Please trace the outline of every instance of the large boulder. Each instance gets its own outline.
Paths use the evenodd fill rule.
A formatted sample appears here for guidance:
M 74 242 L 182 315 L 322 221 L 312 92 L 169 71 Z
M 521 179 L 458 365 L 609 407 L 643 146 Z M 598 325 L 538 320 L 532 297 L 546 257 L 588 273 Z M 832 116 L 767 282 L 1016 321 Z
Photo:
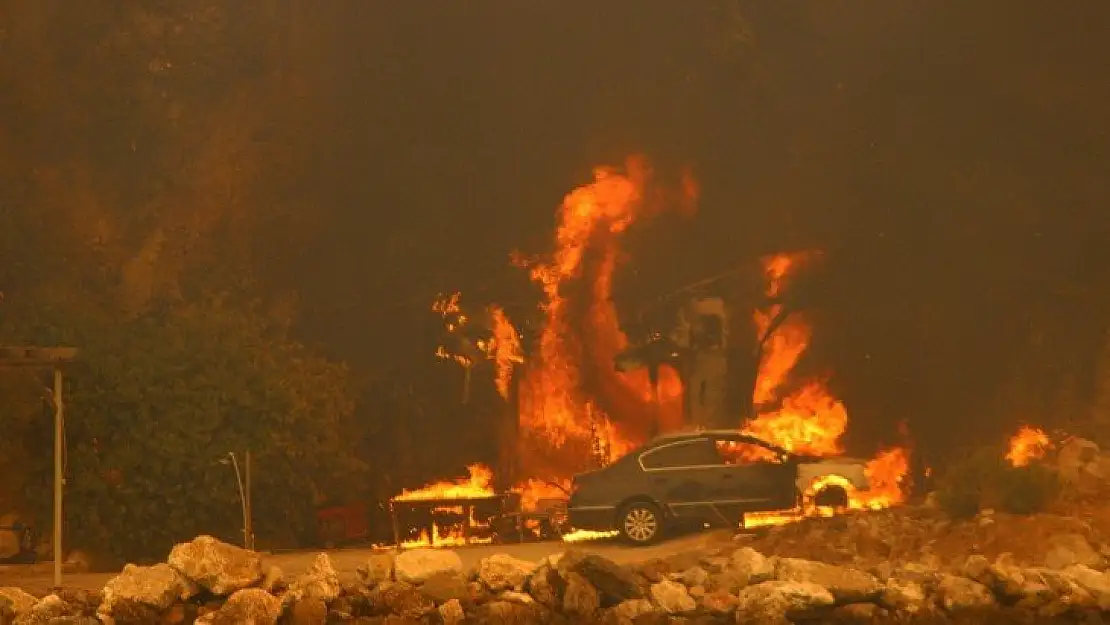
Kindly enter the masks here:
M 874 576 L 862 571 L 823 563 L 793 558 L 780 558 L 776 567 L 776 579 L 787 582 L 813 583 L 824 587 L 833 595 L 837 602 L 845 604 L 871 601 L 879 597 L 883 587 Z
M 97 614 L 125 616 L 145 612 L 144 608 L 159 612 L 163 611 L 177 601 L 187 600 L 196 594 L 199 589 L 194 583 L 168 564 L 161 563 L 151 566 L 138 566 L 128 563 L 120 574 L 110 579 L 104 587 L 102 601 Z
M 308 597 L 320 600 L 328 604 L 338 598 L 341 592 L 341 585 L 339 576 L 326 553 L 319 553 L 308 569 L 290 583 L 287 595 L 290 600 Z
M 360 566 L 356 569 L 356 573 L 361 581 L 368 586 L 373 586 L 386 581 L 392 581 L 394 578 L 394 569 L 395 555 L 391 552 L 385 552 L 372 554 L 364 565 Z
M 563 597 L 563 611 L 574 618 L 584 622 L 589 622 L 594 618 L 601 604 L 599 593 L 582 574 L 574 572 L 569 572 L 564 576 L 567 585 Z
M 275 625 L 282 614 L 283 608 L 281 600 L 262 589 L 256 588 L 246 588 L 234 592 L 219 610 L 205 614 L 195 621 L 196 625 L 225 625 L 240 624 L 263 625 Z
M 697 608 L 696 603 L 685 586 L 680 583 L 672 581 L 663 581 L 653 584 L 650 588 L 651 599 L 661 610 L 670 614 L 693 612 Z
M 394 561 L 394 575 L 397 580 L 409 583 L 420 583 L 435 574 L 446 572 L 463 573 L 463 563 L 457 553 L 448 550 L 434 549 L 413 549 L 399 554 Z
M 263 579 L 265 573 L 259 554 L 218 540 L 210 536 L 202 535 L 189 542 L 176 545 L 171 551 L 167 560 L 168 564 L 188 578 L 214 594 L 224 596 L 241 589 L 256 585 Z
M 491 590 L 495 592 L 512 589 L 522 589 L 525 582 L 538 566 L 531 562 L 515 558 L 506 554 L 496 554 L 482 560 L 479 564 L 477 575 L 479 580 Z
M 1049 547 L 1044 556 L 1044 566 L 1053 569 L 1062 569 L 1074 565 L 1080 565 L 1095 569 L 1104 568 L 1104 557 L 1090 543 L 1082 534 L 1072 532 L 1050 536 L 1048 543 Z
M 8 604 L 9 608 L 16 616 L 30 611 L 39 600 L 32 595 L 19 588 L 13 587 L 0 587 L 0 604 Z
M 631 569 L 623 567 L 603 557 L 594 554 L 584 555 L 573 552 L 568 552 L 558 563 L 559 572 L 577 573 L 587 580 L 597 591 L 602 607 L 612 607 L 626 600 L 643 598 L 645 594 L 640 582 Z
M 732 554 L 729 570 L 744 576 L 746 584 L 756 584 L 773 579 L 775 575 L 775 563 L 754 549 L 747 547 L 742 547 Z
M 995 607 L 997 603 L 993 594 L 984 584 L 961 576 L 951 575 L 942 575 L 937 588 L 937 592 L 941 605 L 950 612 L 981 610 Z
M 768 581 L 747 587 L 738 594 L 736 605 L 736 623 L 780 624 L 786 625 L 797 619 L 811 618 L 835 604 L 835 599 L 827 589 L 817 584 L 806 582 Z

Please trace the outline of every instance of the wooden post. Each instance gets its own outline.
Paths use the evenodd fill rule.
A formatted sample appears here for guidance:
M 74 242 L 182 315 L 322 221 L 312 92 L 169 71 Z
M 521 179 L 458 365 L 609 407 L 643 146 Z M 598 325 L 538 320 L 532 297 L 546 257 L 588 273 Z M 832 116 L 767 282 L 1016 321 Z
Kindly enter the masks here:
M 394 537 L 395 543 L 395 548 L 397 551 L 401 551 L 401 542 L 399 530 L 399 524 L 395 504 L 392 500 L 389 504 L 389 509 Z
M 54 511 L 53 543 L 54 559 L 53 577 L 55 587 L 60 587 L 62 583 L 62 565 L 64 556 L 63 539 L 63 497 L 64 475 L 64 415 L 63 392 L 63 375 L 60 367 L 55 367 L 53 385 L 54 421 Z
M 245 460 L 245 469 L 244 502 L 246 513 L 244 521 L 245 525 L 247 549 L 254 551 L 255 547 L 255 535 L 253 531 L 253 513 L 251 479 L 251 454 L 248 449 L 244 454 Z

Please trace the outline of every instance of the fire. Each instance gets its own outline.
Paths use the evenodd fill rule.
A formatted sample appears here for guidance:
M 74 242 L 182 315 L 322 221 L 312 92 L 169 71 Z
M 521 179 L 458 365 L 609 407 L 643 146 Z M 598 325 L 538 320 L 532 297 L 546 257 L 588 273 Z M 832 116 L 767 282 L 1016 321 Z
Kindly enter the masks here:
M 519 333 L 501 307 L 492 304 L 487 310 L 489 336 L 476 339 L 473 344 L 475 357 L 492 361 L 494 368 L 494 381 L 499 394 L 508 400 L 511 381 L 515 366 L 523 362 L 523 351 Z M 461 293 L 456 292 L 450 295 L 442 295 L 433 302 L 432 309 L 443 317 L 445 330 L 449 334 L 455 334 L 470 329 L 470 318 L 463 313 L 460 305 Z M 453 352 L 443 345 L 439 345 L 435 352 L 438 357 L 456 362 L 468 370 L 474 363 L 473 357 Z
M 495 496 L 495 492 L 492 487 L 493 472 L 486 466 L 479 464 L 472 464 L 467 467 L 470 476 L 453 481 L 440 481 L 412 491 L 405 490 L 393 499 L 397 501 L 414 501 L 444 499 L 477 499 Z
M 1051 440 L 1043 430 L 1029 426 L 1022 426 L 1016 434 L 1010 439 L 1008 452 L 1005 458 L 1015 467 L 1021 467 L 1026 466 L 1033 460 L 1042 458 L 1048 449 L 1052 447 Z
M 772 325 L 783 311 L 783 304 L 779 302 L 792 271 L 815 257 L 814 253 L 777 254 L 763 260 L 764 272 L 767 282 L 766 294 L 772 303 L 764 310 L 754 311 L 754 322 L 759 339 L 765 338 L 752 400 L 758 414 L 744 426 L 747 432 L 795 453 L 822 456 L 842 453 L 841 438 L 848 426 L 848 413 L 845 405 L 830 393 L 823 379 L 809 380 L 788 393 L 791 375 L 808 346 L 813 331 L 802 314 L 792 312 L 773 329 Z M 848 480 L 840 476 L 827 476 L 810 486 L 811 495 L 826 487 L 837 486 L 849 493 L 849 507 L 855 509 L 888 507 L 904 500 L 903 482 L 908 472 L 908 451 L 900 447 L 882 452 L 868 463 L 866 470 L 870 488 L 865 492 L 855 492 Z M 797 512 L 756 515 L 752 519 L 758 526 L 796 519 Z
M 503 309 L 498 306 L 490 306 L 490 313 L 493 329 L 487 352 L 494 362 L 496 370 L 495 377 L 495 382 L 498 392 L 503 398 L 508 399 L 513 372 L 515 365 L 523 362 L 523 352 L 519 334 L 508 318 Z
M 615 356 L 629 345 L 621 330 L 612 297 L 612 277 L 620 256 L 619 238 L 637 218 L 651 207 L 645 188 L 650 174 L 643 160 L 630 158 L 622 172 L 612 168 L 596 168 L 593 181 L 570 192 L 561 203 L 553 253 L 546 262 L 531 266 L 530 277 L 543 291 L 542 320 L 536 352 L 521 385 L 520 423 L 526 438 L 536 439 L 529 461 L 551 477 L 562 477 L 590 467 L 581 463 L 583 451 L 604 463 L 626 452 L 649 437 L 660 424 L 678 424 L 681 420 L 681 384 L 676 373 L 663 370 L 658 389 L 653 389 L 644 370 L 620 374 L 613 367 Z M 683 185 L 689 207 L 696 192 L 696 184 L 688 176 Z M 610 412 L 616 409 L 622 419 L 612 420 Z M 556 453 L 559 458 L 541 458 Z

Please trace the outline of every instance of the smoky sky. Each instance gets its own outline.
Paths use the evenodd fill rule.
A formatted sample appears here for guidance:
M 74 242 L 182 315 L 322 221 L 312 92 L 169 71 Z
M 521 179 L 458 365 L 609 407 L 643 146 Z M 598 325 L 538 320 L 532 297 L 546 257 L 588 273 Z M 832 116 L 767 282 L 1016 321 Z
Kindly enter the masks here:
M 896 422 L 906 420 L 922 447 L 940 449 L 958 428 L 968 439 L 1002 437 L 1016 421 L 1043 419 L 1050 402 L 1017 408 L 1005 396 L 1014 385 L 1040 389 L 1047 398 L 1065 379 L 1085 390 L 1106 316 L 1107 238 L 1110 5 L 1099 2 L 812 1 L 728 2 L 485 0 L 478 2 L 367 2 L 292 3 L 288 10 L 291 69 L 308 81 L 293 132 L 299 156 L 291 191 L 310 198 L 329 219 L 290 278 L 303 293 L 302 333 L 357 366 L 389 363 L 410 368 L 425 355 L 432 326 L 420 317 L 436 291 L 460 290 L 475 301 L 535 302 L 525 274 L 508 263 L 513 249 L 535 254 L 550 249 L 556 206 L 567 191 L 589 180 L 590 169 L 641 152 L 664 177 L 689 165 L 703 189 L 698 215 L 637 224 L 625 240 L 629 258 L 618 274 L 619 308 L 629 310 L 645 298 L 777 250 L 824 249 L 813 295 L 814 347 L 804 366 L 827 374 L 853 414 L 849 445 L 864 451 L 895 436 Z

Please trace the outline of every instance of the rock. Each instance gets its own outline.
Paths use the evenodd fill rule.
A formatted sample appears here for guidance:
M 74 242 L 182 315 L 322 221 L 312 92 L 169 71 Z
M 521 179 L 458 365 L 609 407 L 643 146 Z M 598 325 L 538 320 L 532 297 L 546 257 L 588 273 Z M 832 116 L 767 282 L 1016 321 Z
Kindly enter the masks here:
M 745 576 L 748 584 L 756 584 L 773 579 L 775 575 L 775 566 L 773 562 L 757 551 L 749 547 L 743 547 L 732 553 L 730 569 Z
M 658 610 L 652 602 L 646 599 L 632 599 L 623 602 L 609 609 L 609 613 L 620 623 L 630 623 L 642 616 L 656 613 Z
M 475 609 L 473 623 L 504 625 L 528 625 L 541 622 L 539 614 L 534 606 L 525 605 L 503 601 L 495 601 L 479 606 Z
M 266 568 L 262 579 L 259 585 L 259 587 L 273 594 L 277 594 L 285 585 L 283 573 L 279 567 L 271 565 Z
M 57 619 L 67 616 L 70 607 L 56 594 L 50 594 L 39 600 L 28 610 L 19 615 L 14 621 L 13 625 L 47 625 Z
M 600 606 L 600 597 L 598 592 L 582 574 L 574 572 L 569 572 L 564 576 L 567 584 L 563 597 L 563 610 L 569 615 L 584 621 L 588 621 L 593 618 Z
M 886 615 L 884 610 L 874 603 L 854 603 L 837 607 L 829 614 L 829 620 L 834 623 L 857 624 L 861 625 L 879 622 L 885 622 Z
M 645 594 L 633 572 L 601 556 L 591 554 L 577 559 L 567 569 L 582 576 L 596 590 L 601 602 L 601 607 L 610 607 L 630 599 L 642 598 Z M 560 562 L 560 567 L 565 563 Z
M 538 602 L 551 609 L 555 609 L 561 606 L 563 596 L 566 586 L 566 582 L 552 566 L 542 563 L 533 573 L 526 584 L 526 590 Z
M 711 574 L 721 573 L 731 566 L 731 558 L 723 556 L 710 556 L 703 560 L 704 569 Z
M 235 591 L 218 611 L 208 613 L 202 616 L 195 621 L 197 625 L 226 625 L 250 623 L 254 625 L 276 625 L 278 619 L 283 611 L 282 603 L 278 598 L 259 588 L 248 588 Z
M 923 586 L 917 581 L 893 578 L 888 580 L 882 589 L 878 600 L 880 605 L 894 611 L 916 614 L 926 611 L 929 604 Z
M 688 569 L 681 574 L 680 581 L 687 586 L 705 586 L 709 578 L 709 573 L 703 568 L 699 566 Z
M 423 589 L 404 582 L 383 582 L 370 592 L 370 602 L 375 611 L 382 611 L 400 615 L 406 618 L 418 619 L 436 608 L 435 601 L 424 594 Z
M 222 542 L 210 536 L 202 535 L 187 543 L 175 545 L 171 551 L 167 560 L 168 564 L 194 582 L 216 595 L 226 595 L 257 584 L 264 576 L 260 555 L 254 552 Z
M 736 623 L 780 624 L 785 625 L 796 619 L 812 617 L 817 613 L 834 605 L 835 599 L 829 591 L 817 584 L 806 582 L 768 581 L 746 587 L 737 597 Z
M 376 553 L 371 555 L 368 559 L 367 563 L 357 568 L 356 573 L 361 582 L 369 586 L 373 586 L 386 581 L 392 581 L 394 578 L 394 563 L 395 557 L 393 553 Z
M 665 561 L 659 558 L 655 558 L 638 564 L 633 567 L 633 571 L 642 576 L 651 583 L 659 582 L 668 579 L 668 575 L 671 571 L 669 564 Z
M 305 572 L 293 580 L 289 587 L 288 596 L 296 599 L 307 597 L 319 599 L 326 603 L 330 603 L 339 597 L 341 590 L 341 586 L 338 574 L 334 568 L 329 557 L 326 553 L 320 553 L 315 558 L 313 562 Z
M 1072 565 L 1062 570 L 1061 574 L 1068 580 L 1072 581 L 1092 596 L 1099 609 L 1110 612 L 1110 577 L 1106 574 L 1082 565 Z
M 168 564 L 158 564 L 151 566 L 138 566 L 128 563 L 119 575 L 109 580 L 103 590 L 102 603 L 97 610 L 99 614 L 121 616 L 125 618 L 136 619 L 146 612 L 145 608 L 160 612 L 165 610 L 178 600 L 187 600 L 196 594 L 199 590 L 196 585 Z
M 497 595 L 496 600 L 530 605 L 536 603 L 535 599 L 530 595 L 519 591 L 507 590 Z
M 461 602 L 457 599 L 450 599 L 437 608 L 441 619 L 445 625 L 460 625 L 465 619 L 465 614 Z
M 435 549 L 413 549 L 399 554 L 394 561 L 394 571 L 396 580 L 411 583 L 420 583 L 436 573 L 451 572 L 462 574 L 463 566 L 461 559 L 454 551 Z
M 1062 569 L 1074 565 L 1080 565 L 1094 569 L 1102 568 L 1104 560 L 1101 554 L 1095 550 L 1083 535 L 1076 533 L 1053 535 L 1049 541 L 1049 548 L 1044 557 L 1044 565 L 1051 569 Z
M 287 619 L 288 625 L 326 625 L 328 616 L 328 606 L 324 601 L 316 597 L 306 596 L 294 601 L 287 612 Z
M 986 586 L 978 582 L 960 576 L 950 575 L 942 575 L 937 590 L 941 605 L 950 612 L 983 609 L 994 607 L 996 603 L 994 596 Z
M 0 603 L 9 603 L 11 610 L 16 616 L 30 611 L 38 601 L 35 597 L 19 588 L 13 587 L 0 587 Z
M 872 601 L 878 597 L 883 586 L 870 574 L 854 569 L 794 558 L 783 558 L 778 560 L 776 568 L 776 579 L 788 582 L 804 582 L 817 584 L 826 588 L 839 603 L 855 603 Z
M 680 583 L 672 581 L 664 581 L 653 584 L 650 588 L 650 594 L 654 603 L 661 609 L 670 614 L 675 614 L 691 612 L 696 609 L 696 602 L 690 595 L 686 587 Z
M 521 560 L 505 554 L 497 554 L 482 560 L 479 564 L 477 575 L 479 580 L 494 592 L 511 589 L 522 589 L 525 582 L 538 566 L 528 561 Z
M 978 554 L 973 554 L 967 558 L 962 568 L 962 572 L 965 577 L 976 580 L 981 581 L 990 569 L 991 563 L 986 557 Z
M 720 591 L 735 595 L 742 589 L 748 585 L 749 579 L 747 574 L 738 571 L 728 570 L 721 573 L 711 575 L 705 586 L 708 592 L 713 592 Z
M 712 614 L 731 614 L 736 608 L 738 599 L 735 596 L 725 591 L 716 591 L 705 594 L 701 599 L 701 605 L 704 610 Z
M 437 604 L 447 603 L 452 600 L 464 601 L 470 598 L 470 588 L 466 580 L 461 574 L 453 572 L 439 572 L 429 577 L 419 588 L 422 593 Z

